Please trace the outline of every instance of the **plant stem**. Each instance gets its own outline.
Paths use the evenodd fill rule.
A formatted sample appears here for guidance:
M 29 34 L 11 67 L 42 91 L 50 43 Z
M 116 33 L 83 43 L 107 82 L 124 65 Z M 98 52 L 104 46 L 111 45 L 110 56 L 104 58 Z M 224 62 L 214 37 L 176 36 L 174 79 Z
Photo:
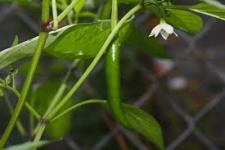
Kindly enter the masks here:
M 62 21 L 65 16 L 69 14 L 72 9 L 73 9 L 76 4 L 77 4 L 78 0 L 73 0 L 70 5 L 69 4 L 67 8 L 66 6 L 66 9 L 57 17 L 57 21 L 59 22 Z
M 52 123 L 60 118 L 66 114 L 81 106 L 89 104 L 94 104 L 92 103 L 96 104 L 97 103 L 104 104 L 108 101 L 104 100 L 96 99 L 89 99 L 91 100 L 86 100 L 73 105 L 74 106 L 72 106 L 68 108 L 58 115 L 52 119 L 51 118 L 50 123 Z
M 47 110 L 45 114 L 44 113 L 44 118 L 49 114 L 56 105 L 61 98 L 62 98 L 63 94 L 65 91 L 67 87 L 67 83 L 66 83 L 70 76 L 73 68 L 78 64 L 79 60 L 77 60 L 73 62 L 65 76 L 58 90 L 57 91 L 57 92 L 50 104 L 50 105 Z
M 58 102 L 62 97 L 67 87 L 67 84 L 66 83 L 70 76 L 73 68 L 79 63 L 79 60 L 75 60 L 70 67 L 63 80 L 61 84 L 56 93 L 57 93 L 54 97 L 45 113 L 44 112 L 43 119 L 46 118 L 47 118 L 48 114 L 52 111 Z M 42 135 L 44 131 L 39 130 L 42 129 L 41 126 L 45 127 L 46 125 L 47 124 L 42 124 L 40 121 L 36 127 L 35 126 L 34 133 L 36 133 L 36 135 L 35 135 L 35 139 L 39 139 L 37 138 L 36 137 L 37 136 L 38 136 Z M 40 133 L 38 132 L 42 132 L 42 134 Z
M 36 135 L 35 134 L 34 142 L 36 142 L 40 141 L 41 138 L 45 130 L 46 126 L 45 124 L 41 124 L 37 126 L 39 127 L 38 130 L 38 131 Z
M 39 113 L 27 102 L 25 102 L 25 106 L 29 111 L 30 113 L 31 111 L 32 115 L 34 115 L 36 119 L 40 119 L 41 117 Z M 11 87 L 6 85 L 7 86 L 1 86 L 0 84 L 0 87 L 5 88 L 10 91 L 16 95 L 18 99 L 21 97 L 20 93 L 14 88 Z
M 16 106 L 12 116 L 4 132 L 0 141 L 0 149 L 4 149 L 3 148 L 7 141 L 13 129 L 20 114 L 25 103 L 28 92 L 30 88 L 31 83 L 33 79 L 41 54 L 42 50 L 44 47 L 47 37 L 48 33 L 44 32 L 40 32 L 38 41 L 33 58 L 32 59 L 31 66 L 22 89 L 21 96 Z M 49 17 L 49 7 L 50 3 L 49 0 L 43 0 L 42 5 L 42 20 L 41 18 L 42 23 L 46 23 L 48 21 Z
M 24 127 L 23 126 L 23 125 L 19 119 L 18 119 L 16 123 L 16 126 L 18 130 L 21 135 L 21 136 L 25 136 L 26 135 L 26 131 Z M 6 104 L 8 108 L 11 115 L 13 114 L 13 107 L 7 95 L 6 94 L 5 92 L 4 94 L 4 101 Z
M 53 30 L 59 29 L 58 28 L 58 24 L 57 15 L 58 17 L 57 12 L 57 7 L 56 0 L 52 0 L 52 7 L 53 21 Z
M 73 86 L 69 92 L 64 96 L 58 105 L 54 107 L 54 109 L 43 119 L 50 120 L 56 115 L 56 114 L 64 105 L 73 95 L 78 89 L 86 79 L 95 67 L 100 60 L 103 55 L 114 38 L 118 33 L 121 28 L 126 22 L 129 18 L 142 8 L 142 6 L 138 4 L 125 15 L 115 27 L 110 34 L 105 42 L 96 56 L 92 62 L 80 78 Z M 39 136 L 43 134 L 43 129 L 40 127 L 43 125 L 39 124 L 37 129 L 38 129 L 36 134 L 35 139 L 40 139 Z
M 103 45 L 98 53 L 92 62 L 80 78 L 74 85 L 70 91 L 66 94 L 60 102 L 48 116 L 48 119 L 51 119 L 64 105 L 73 95 L 78 89 L 86 79 L 95 67 L 100 60 L 103 55 L 114 38 L 118 33 L 121 28 L 131 16 L 135 14 L 137 11 L 141 9 L 141 5 L 137 4 L 139 5 L 136 6 L 127 13 L 120 21 L 115 27 L 110 34 Z

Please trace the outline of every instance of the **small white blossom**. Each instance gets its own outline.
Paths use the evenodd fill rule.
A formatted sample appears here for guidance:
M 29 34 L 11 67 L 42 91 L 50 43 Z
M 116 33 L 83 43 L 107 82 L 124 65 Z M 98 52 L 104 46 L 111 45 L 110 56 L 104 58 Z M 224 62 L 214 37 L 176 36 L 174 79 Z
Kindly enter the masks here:
M 178 36 L 174 31 L 173 25 L 172 27 L 169 23 L 168 25 L 164 20 L 161 20 L 160 23 L 161 24 L 159 24 L 155 27 L 153 28 L 149 36 L 150 37 L 152 36 L 157 37 L 160 33 L 162 37 L 166 40 L 168 40 L 166 39 L 170 36 L 168 35 L 175 34 L 173 35 Z

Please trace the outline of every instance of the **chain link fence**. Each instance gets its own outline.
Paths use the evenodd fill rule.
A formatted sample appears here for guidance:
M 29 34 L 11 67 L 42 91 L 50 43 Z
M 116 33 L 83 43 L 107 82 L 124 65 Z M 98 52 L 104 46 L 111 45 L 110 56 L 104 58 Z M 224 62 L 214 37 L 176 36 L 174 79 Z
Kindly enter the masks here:
M 225 65 L 224 61 L 225 55 L 225 44 L 224 40 L 225 26 L 223 22 L 208 18 L 204 18 L 205 22 L 204 27 L 201 32 L 196 35 L 191 35 L 178 31 L 179 38 L 172 38 L 167 41 L 163 41 L 167 47 L 168 54 L 171 59 L 161 60 L 156 59 L 152 60 L 153 64 L 153 70 L 156 68 L 155 72 L 147 66 L 137 61 L 131 63 L 141 75 L 142 74 L 148 80 L 145 90 L 141 96 L 133 103 L 138 106 L 143 107 L 146 111 L 146 104 L 154 100 L 152 108 L 158 107 L 156 113 L 152 111 L 161 124 L 164 131 L 166 147 L 167 150 L 199 149 L 220 150 L 225 149 L 225 132 L 223 115 L 225 106 L 224 102 L 225 90 Z M 14 36 L 17 34 L 24 40 L 29 38 L 37 34 L 39 29 L 38 17 L 34 15 L 30 15 L 29 10 L 25 10 L 21 7 L 15 4 L 10 5 L 0 4 L 0 48 L 3 49 L 9 46 Z M 142 140 L 133 133 L 123 128 L 120 125 L 114 124 L 109 127 L 110 131 L 99 139 L 95 139 L 97 142 L 90 148 L 96 150 L 111 149 L 106 147 L 115 137 L 121 149 L 127 149 L 126 142 L 133 144 L 132 149 L 145 150 L 153 149 L 149 143 Z M 64 141 L 69 149 L 78 150 L 84 149 L 80 143 L 75 141 L 72 137 L 68 136 Z M 149 14 L 142 14 L 136 21 L 139 25 L 149 18 Z M 92 89 L 91 84 L 85 82 L 85 88 Z M 159 76 L 160 70 L 166 75 Z M 169 72 L 167 69 L 169 63 Z M 19 31 L 23 28 L 23 32 Z

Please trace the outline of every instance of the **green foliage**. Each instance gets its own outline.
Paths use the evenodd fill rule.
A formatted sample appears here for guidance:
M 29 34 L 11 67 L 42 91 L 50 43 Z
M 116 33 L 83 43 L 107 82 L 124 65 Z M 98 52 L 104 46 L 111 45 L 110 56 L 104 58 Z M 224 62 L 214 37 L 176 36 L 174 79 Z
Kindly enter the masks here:
M 103 21 L 96 23 L 84 24 L 80 24 L 72 27 L 67 30 L 56 39 L 58 40 L 55 41 L 50 45 L 46 48 L 46 52 L 47 52 L 52 55 L 63 58 L 75 59 L 78 58 L 90 58 L 95 56 L 101 47 L 108 36 L 111 30 L 110 26 L 109 21 Z
M 32 94 L 31 96 L 33 101 L 32 104 L 35 109 L 42 115 L 43 115 L 49 106 L 49 105 L 53 99 L 54 96 L 56 92 L 59 87 L 60 83 L 59 81 L 50 80 L 49 82 L 42 84 L 34 88 L 36 88 L 36 89 Z M 60 120 L 58 120 L 53 123 L 48 125 L 47 130 L 48 135 L 53 138 L 57 139 L 62 137 L 70 131 L 71 125 L 71 113 L 67 113 L 67 114 L 63 116 Z M 63 110 L 73 104 L 71 100 L 67 102 L 67 104 L 61 109 Z
M 36 0 L 0 0 L 0 3 L 4 2 L 5 3 L 16 3 L 20 5 L 22 5 L 28 7 L 39 8 L 40 6 L 41 5 L 36 2 L 34 1 Z
M 210 5 L 211 6 L 216 6 L 216 7 L 225 9 L 225 6 L 222 4 L 217 0 L 199 0 L 202 1 Z
M 22 144 L 16 145 L 11 146 L 5 149 L 6 150 L 30 150 L 34 149 L 39 148 L 46 145 L 50 143 L 50 141 L 40 141 L 38 142 L 27 142 Z
M 2 88 L 0 86 L 0 97 L 4 96 L 4 93 Z
M 142 1 L 140 0 L 117 0 L 120 2 L 118 3 L 129 4 L 136 4 Z
M 220 6 L 207 4 L 208 3 L 199 3 L 199 4 L 192 6 L 187 6 L 188 9 L 195 12 L 209 16 L 219 19 L 224 20 L 225 22 L 225 6 L 221 5 Z M 224 7 L 219 7 L 222 6 Z
M 62 99 L 50 113 L 45 114 L 53 99 L 61 82 L 51 80 L 43 84 L 39 84 L 31 95 L 32 99 L 32 106 L 42 115 L 46 114 L 45 119 L 50 119 L 69 107 L 73 105 L 70 99 L 89 75 L 106 51 L 112 44 L 119 47 L 120 44 L 143 50 L 148 53 L 153 57 L 166 57 L 165 47 L 153 38 L 149 38 L 131 23 L 132 16 L 143 7 L 152 13 L 160 19 L 163 19 L 174 27 L 189 33 L 196 33 L 201 30 L 203 23 L 202 18 L 192 12 L 194 12 L 217 18 L 225 21 L 225 6 L 217 1 L 203 0 L 195 5 L 191 5 L 177 6 L 168 1 L 150 0 L 119 0 L 120 4 L 132 4 L 142 3 L 129 11 L 119 22 L 113 29 L 111 22 L 117 22 L 117 4 L 111 6 L 111 1 L 107 1 L 97 14 L 87 11 L 86 15 L 96 19 L 110 19 L 112 7 L 115 13 L 110 21 L 108 20 L 95 21 L 91 23 L 79 23 L 75 25 L 70 25 L 49 34 L 47 40 L 45 40 L 47 33 L 41 32 L 40 36 L 24 42 L 18 45 L 18 37 L 16 37 L 13 43 L 13 47 L 7 49 L 0 52 L 0 69 L 10 65 L 24 58 L 34 55 L 25 84 L 21 94 L 22 100 L 18 102 L 18 107 L 13 115 L 12 122 L 7 128 L 10 128 L 3 134 L 4 142 L 0 143 L 0 149 L 4 146 L 12 130 L 25 102 L 25 100 L 35 73 L 42 49 L 49 54 L 60 58 L 73 60 L 76 59 L 84 59 L 95 58 L 91 64 L 78 81 L 71 89 L 67 95 L 59 95 Z M 150 141 L 161 150 L 165 149 L 161 127 L 154 117 L 140 109 L 130 105 L 123 104 L 121 109 L 116 109 L 112 112 L 123 112 L 122 118 L 126 120 L 119 120 L 127 127 L 137 132 Z M 120 93 L 119 74 L 120 74 L 119 63 L 119 54 L 113 53 L 109 53 L 111 58 L 111 65 L 107 64 L 107 71 L 109 75 L 107 79 L 112 87 L 116 84 L 115 88 L 111 88 L 111 93 Z M 68 113 L 55 122 L 54 122 L 47 127 L 47 131 L 50 137 L 57 138 L 61 137 L 68 133 L 71 127 L 71 113 Z M 77 4 L 70 7 L 66 7 L 68 1 L 62 1 L 62 6 L 58 9 L 63 11 L 60 21 L 67 15 L 72 23 L 74 18 L 70 16 L 72 10 L 75 11 L 76 20 L 82 12 L 86 0 L 79 0 Z M 45 141 L 31 143 L 30 142 L 7 148 L 7 150 L 34 149 L 50 142 Z M 0 2 L 8 2 L 20 4 L 25 6 L 40 7 L 39 3 L 31 0 L 1 0 Z M 50 1 L 43 1 L 43 8 L 42 23 L 49 20 L 49 14 Z M 119 108 L 117 106 L 121 106 L 120 95 L 114 99 L 112 105 L 116 106 L 110 108 Z M 15 75 L 11 74 L 3 80 L 6 85 L 13 83 L 14 78 L 11 77 Z M 43 134 L 42 131 L 38 132 L 36 140 Z M 0 96 L 3 96 L 3 92 L 0 87 Z M 34 53 L 35 47 L 37 51 Z
M 172 9 L 169 10 L 169 15 L 165 18 L 167 22 L 174 26 L 175 27 L 190 33 L 196 33 L 202 29 L 203 23 L 201 17 L 198 16 L 188 11 Z
M 0 52 L 0 69 L 1 69 L 17 61 L 30 56 L 34 53 L 35 46 L 37 43 L 38 37 L 34 37 L 36 38 L 31 39 L 17 45 L 6 49 Z M 60 29 L 55 32 L 51 32 L 46 42 L 46 46 L 47 46 L 56 40 L 60 34 L 61 34 L 68 28 L 72 26 L 67 26 L 65 27 Z
M 76 13 L 81 13 L 79 12 L 83 9 L 85 2 L 85 0 L 79 0 L 75 6 L 74 9 Z
M 124 104 L 123 107 L 124 115 L 128 123 L 125 125 L 129 128 L 137 132 L 150 141 L 154 144 L 161 150 L 165 149 L 164 148 L 163 137 L 160 125 L 159 124 L 154 118 L 154 117 L 140 109 L 135 107 L 131 105 Z

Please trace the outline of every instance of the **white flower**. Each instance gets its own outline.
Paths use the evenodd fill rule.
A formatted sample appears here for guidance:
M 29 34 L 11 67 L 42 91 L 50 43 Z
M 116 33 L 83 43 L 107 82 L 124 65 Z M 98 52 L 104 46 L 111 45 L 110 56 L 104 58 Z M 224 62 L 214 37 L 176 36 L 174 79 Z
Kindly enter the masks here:
M 159 24 L 155 27 L 153 28 L 149 36 L 150 37 L 152 36 L 157 37 L 159 34 L 160 33 L 162 37 L 166 40 L 168 40 L 166 39 L 170 36 L 168 35 L 175 34 L 173 35 L 178 36 L 174 31 L 173 25 L 172 27 L 171 25 L 166 23 L 164 20 L 161 20 L 160 23 L 161 24 Z

